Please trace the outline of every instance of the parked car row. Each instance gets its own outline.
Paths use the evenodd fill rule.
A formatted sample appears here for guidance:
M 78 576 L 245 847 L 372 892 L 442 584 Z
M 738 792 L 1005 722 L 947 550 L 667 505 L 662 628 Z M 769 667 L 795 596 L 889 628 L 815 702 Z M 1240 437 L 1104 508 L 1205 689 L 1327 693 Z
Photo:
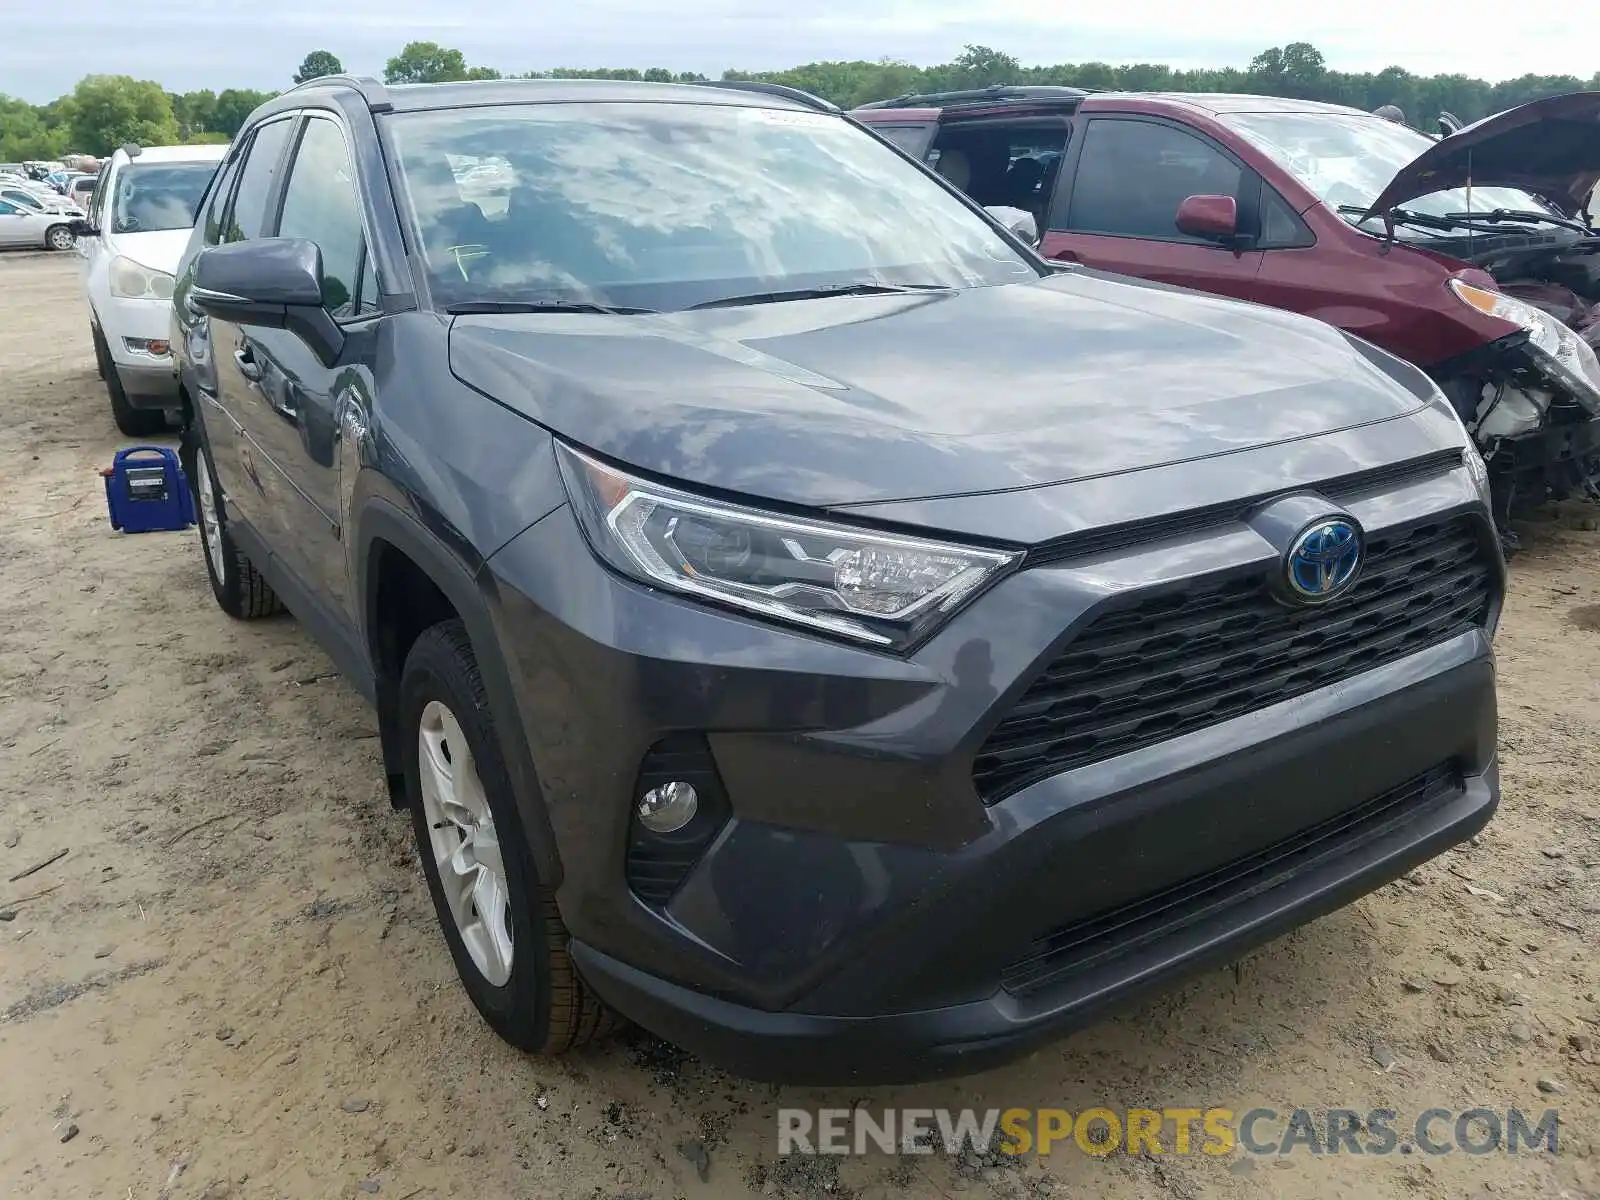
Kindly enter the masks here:
M 1428 373 L 1367 339 L 1291 311 L 1061 262 L 1140 244 L 1138 221 L 1182 223 L 1162 245 L 1259 277 L 1276 244 L 1330 252 L 1332 233 L 1308 190 L 1268 193 L 1259 168 L 1214 149 L 1225 113 L 1198 101 L 1211 141 L 1151 109 L 1015 108 L 999 155 L 932 106 L 915 157 L 938 153 L 936 175 L 816 98 L 775 86 L 520 80 L 387 88 L 371 79 L 326 76 L 274 97 L 248 117 L 183 229 L 118 232 L 119 179 L 157 163 L 115 162 L 88 220 L 106 255 L 140 269 L 136 301 L 165 309 L 206 569 L 219 607 L 240 619 L 291 609 L 376 710 L 390 799 L 409 812 L 440 925 L 466 992 L 490 1026 L 517 1047 L 557 1053 L 594 1037 L 613 1010 L 741 1074 L 803 1082 L 895 1080 L 979 1070 L 1349 901 L 1477 832 L 1498 804 L 1493 640 L 1505 584 L 1486 471 L 1457 407 Z M 1037 211 L 1046 255 L 983 210 L 988 203 Z M 1128 172 L 1120 193 L 1082 164 L 1105 137 Z M 1431 250 L 1365 232 L 1375 271 Z M 1511 325 L 1438 279 L 1471 330 Z M 140 248 L 134 236 L 187 242 L 172 274 Z M 1426 326 L 1444 340 L 1452 312 L 1412 286 Z M 1056 152 L 1069 190 L 1041 186 Z
M 0 172 L 0 247 L 11 248 L 19 247 L 42 248 L 64 251 L 73 247 L 72 222 L 84 214 L 73 201 L 38 181 L 19 173 Z
M 1070 88 L 1018 87 L 900 98 L 860 108 L 853 115 L 985 204 L 1014 206 L 1032 214 L 1045 257 L 1280 307 L 1321 318 L 1426 370 L 1466 422 L 1490 467 L 1501 534 L 1514 544 L 1506 520 L 1514 504 L 1573 493 L 1600 496 L 1600 375 L 1592 344 L 1600 338 L 1600 242 L 1589 229 L 1588 207 L 1600 170 L 1600 93 L 1578 93 L 1526 104 L 1461 129 L 1441 121 L 1441 137 L 1428 136 L 1381 115 L 1320 103 L 1256 96 L 1089 93 Z

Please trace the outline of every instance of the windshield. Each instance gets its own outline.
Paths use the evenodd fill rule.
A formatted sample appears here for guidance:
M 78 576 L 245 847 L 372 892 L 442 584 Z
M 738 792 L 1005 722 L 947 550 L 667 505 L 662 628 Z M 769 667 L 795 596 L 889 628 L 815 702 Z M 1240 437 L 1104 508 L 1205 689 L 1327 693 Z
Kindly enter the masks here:
M 111 232 L 116 233 L 148 232 L 186 228 L 193 226 L 196 206 L 218 164 L 211 161 L 202 162 L 134 164 L 124 167 L 117 179 L 112 209 Z
M 601 103 L 508 105 L 400 114 L 388 119 L 436 303 L 573 301 L 662 310 L 759 293 L 872 283 L 972 287 L 1036 278 L 1038 272 L 986 223 L 913 165 L 842 119 L 818 113 L 718 105 Z
M 1333 113 L 1254 113 L 1226 115 L 1222 120 L 1278 163 L 1331 207 L 1366 210 L 1399 171 L 1435 143 L 1425 135 L 1397 123 L 1375 116 Z M 1524 190 L 1502 187 L 1473 187 L 1469 204 L 1466 188 L 1439 191 L 1407 201 L 1404 207 L 1411 212 L 1432 216 L 1501 209 L 1552 212 L 1551 208 Z M 1344 212 L 1347 220 L 1360 224 L 1359 212 Z M 1430 231 L 1406 230 L 1410 236 L 1428 236 Z M 1448 231 L 1440 231 L 1434 236 L 1449 236 Z

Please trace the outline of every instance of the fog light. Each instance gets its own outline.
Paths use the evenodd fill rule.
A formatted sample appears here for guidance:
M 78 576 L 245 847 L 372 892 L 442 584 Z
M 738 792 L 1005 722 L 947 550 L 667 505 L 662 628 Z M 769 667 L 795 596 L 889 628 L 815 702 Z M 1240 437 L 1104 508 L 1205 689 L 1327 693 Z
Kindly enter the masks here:
M 670 834 L 682 829 L 692 820 L 698 810 L 698 796 L 695 788 L 687 782 L 672 781 L 649 789 L 640 799 L 637 810 L 640 823 L 652 832 L 659 834 Z

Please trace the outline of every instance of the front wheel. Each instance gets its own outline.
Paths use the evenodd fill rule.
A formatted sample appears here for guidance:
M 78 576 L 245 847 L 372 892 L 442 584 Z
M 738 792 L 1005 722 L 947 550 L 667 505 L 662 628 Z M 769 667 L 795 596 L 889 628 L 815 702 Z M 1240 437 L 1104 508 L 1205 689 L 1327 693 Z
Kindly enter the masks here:
M 508 774 L 472 647 L 461 621 L 449 620 L 423 631 L 410 650 L 402 673 L 399 704 L 406 785 L 418 848 L 437 916 L 465 991 L 486 1022 L 505 1041 L 525 1051 L 554 1055 L 579 1046 L 610 1028 L 614 1017 L 580 980 L 567 953 L 568 936 L 550 891 L 542 887 L 512 799 Z
M 47 248 L 57 252 L 72 250 L 75 246 L 76 240 L 70 228 L 66 225 L 53 225 L 47 230 L 45 240 Z
M 104 381 L 114 421 L 119 431 L 129 437 L 148 437 L 162 433 L 166 426 L 165 414 L 160 410 L 136 409 L 131 403 L 122 384 L 117 368 L 103 334 L 98 327 L 92 327 L 97 369 Z

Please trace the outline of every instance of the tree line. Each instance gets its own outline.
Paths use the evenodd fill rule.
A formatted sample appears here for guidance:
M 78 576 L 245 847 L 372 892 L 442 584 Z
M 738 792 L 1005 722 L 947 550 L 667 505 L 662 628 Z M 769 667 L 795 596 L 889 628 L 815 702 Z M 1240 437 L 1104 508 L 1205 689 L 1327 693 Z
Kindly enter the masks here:
M 1130 91 L 1237 92 L 1327 101 L 1370 110 L 1384 104 L 1398 105 L 1413 123 L 1429 126 L 1440 111 L 1468 122 L 1533 99 L 1580 90 L 1600 90 L 1600 71 L 1588 79 L 1565 75 L 1527 75 L 1494 83 L 1460 74 L 1418 76 L 1396 66 L 1368 74 L 1330 70 L 1320 50 L 1305 42 L 1263 50 L 1244 68 L 1182 70 L 1159 64 L 1115 65 L 1093 62 L 1026 67 L 1016 57 L 988 47 L 971 45 L 949 63 L 924 68 L 893 60 L 816 62 L 773 72 L 724 71 L 722 79 L 773 82 L 801 88 L 845 107 L 906 94 L 987 86 L 996 83 L 1048 84 Z M 0 161 L 58 158 L 68 152 L 102 155 L 129 140 L 147 145 L 229 141 L 253 109 L 276 93 L 251 89 L 170 93 L 158 83 L 122 75 L 89 75 L 59 99 L 38 106 L 0 94 Z M 664 82 L 702 82 L 707 76 L 661 68 L 563 68 L 506 75 L 491 67 L 469 65 L 461 51 L 432 42 L 411 42 L 387 62 L 383 74 L 389 83 L 441 82 L 473 79 L 594 77 Z M 343 71 L 341 61 L 329 50 L 309 53 L 291 77 L 295 83 Z

